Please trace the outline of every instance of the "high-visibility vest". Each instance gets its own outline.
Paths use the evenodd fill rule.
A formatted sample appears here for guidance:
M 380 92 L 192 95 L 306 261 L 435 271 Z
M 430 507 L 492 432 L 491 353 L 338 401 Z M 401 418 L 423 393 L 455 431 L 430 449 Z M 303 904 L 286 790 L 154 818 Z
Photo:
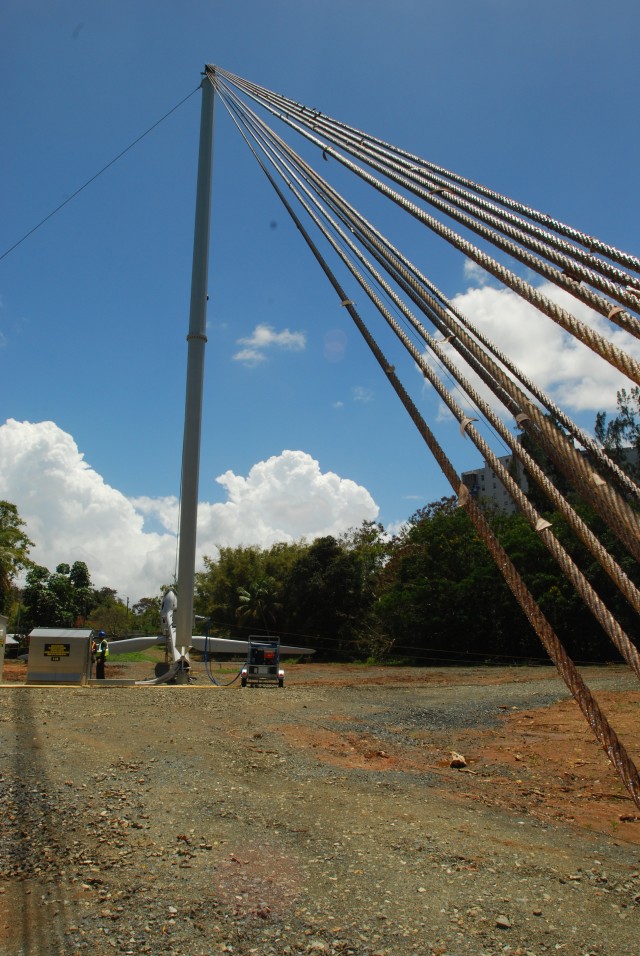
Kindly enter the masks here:
M 102 640 L 98 646 L 98 654 L 102 654 L 106 660 L 109 656 L 109 646 L 107 640 Z

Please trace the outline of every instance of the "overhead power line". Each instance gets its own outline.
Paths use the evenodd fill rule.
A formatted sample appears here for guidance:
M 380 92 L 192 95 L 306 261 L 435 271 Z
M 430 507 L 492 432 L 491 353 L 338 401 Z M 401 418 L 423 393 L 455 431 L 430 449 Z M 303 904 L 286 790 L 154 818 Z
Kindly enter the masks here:
M 194 95 L 201 88 L 198 86 L 144 132 L 140 135 L 90 178 L 12 245 L 0 255 L 0 262 L 38 230 L 56 214 L 67 205 L 111 167 L 116 163 L 148 135 L 160 125 Z

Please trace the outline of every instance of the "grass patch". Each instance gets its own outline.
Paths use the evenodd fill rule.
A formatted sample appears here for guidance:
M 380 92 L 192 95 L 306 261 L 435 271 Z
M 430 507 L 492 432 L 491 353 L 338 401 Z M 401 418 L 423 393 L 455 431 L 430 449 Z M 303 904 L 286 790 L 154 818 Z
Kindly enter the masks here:
M 113 643 L 111 646 L 111 653 L 108 659 L 108 663 L 115 665 L 122 663 L 140 663 L 149 662 L 154 664 L 163 661 L 165 657 L 165 651 L 163 647 L 151 647 L 141 651 L 134 651 L 123 653 L 113 653 Z

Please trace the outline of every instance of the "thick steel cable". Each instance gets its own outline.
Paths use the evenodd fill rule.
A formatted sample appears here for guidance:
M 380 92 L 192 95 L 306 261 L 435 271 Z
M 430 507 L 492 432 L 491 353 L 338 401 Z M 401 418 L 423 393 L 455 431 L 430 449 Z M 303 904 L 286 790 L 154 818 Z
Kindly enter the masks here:
M 495 356 L 524 386 L 533 395 L 543 404 L 554 418 L 568 431 L 595 457 L 608 473 L 613 475 L 624 488 L 640 501 L 640 488 L 635 481 L 614 462 L 609 457 L 602 448 L 561 409 L 557 406 L 549 396 L 541 389 L 514 363 L 449 300 L 437 288 L 426 276 L 422 273 L 395 247 L 352 207 L 340 196 L 342 206 L 350 212 L 380 244 L 375 248 L 387 250 L 395 260 L 405 266 L 410 273 L 435 296 L 435 298 L 461 322 L 477 340 Z M 449 316 L 442 312 L 444 321 L 448 322 Z
M 429 334 L 390 286 L 374 268 L 351 239 L 343 231 L 339 230 L 342 242 L 349 247 L 426 343 L 505 443 L 519 459 L 528 473 L 544 492 L 615 584 L 633 608 L 640 613 L 640 592 L 613 558 L 544 473 L 535 461 L 509 431 L 501 420 L 475 390 L 433 338 Z M 620 652 L 640 677 L 640 661 L 635 647 L 629 644 L 626 634 L 621 640 L 625 650 L 614 641 Z M 425 364 L 420 354 L 401 331 L 393 328 L 426 376 L 430 379 L 430 370 L 425 370 Z M 326 183 L 329 196 L 323 190 L 322 199 L 330 203 L 345 226 L 353 231 L 355 223 L 335 208 L 336 194 Z M 300 158 L 296 157 L 302 176 L 311 169 Z M 311 197 L 323 215 L 336 228 L 322 207 Z M 370 251 L 379 262 L 378 254 L 374 249 Z M 539 516 L 529 522 L 535 527 Z M 286 150 L 292 162 L 291 150 Z M 461 421 L 462 412 L 455 416 Z M 467 355 L 462 355 L 470 365 Z M 438 391 L 438 386 L 432 382 Z
M 435 323 L 446 337 L 451 330 L 454 335 L 451 344 L 504 404 L 509 408 L 523 430 L 530 434 L 535 443 L 539 444 L 581 496 L 588 500 L 614 531 L 630 552 L 640 559 L 640 524 L 637 514 L 618 493 L 614 487 L 603 480 L 567 438 L 529 399 L 489 356 L 478 349 L 477 343 L 441 309 L 435 309 L 442 321 Z M 403 270 L 393 277 L 419 306 L 423 297 L 418 289 L 417 298 L 409 291 L 417 288 Z M 433 322 L 433 301 L 423 310 Z M 512 401 L 505 401 L 505 392 Z
M 556 233 L 567 237 L 583 246 L 592 253 L 597 253 L 636 272 L 640 272 L 640 259 L 628 253 L 601 241 L 596 238 L 531 207 L 503 195 L 498 192 L 428 161 L 396 146 L 334 119 L 330 121 L 337 127 L 349 133 L 359 140 L 366 140 L 436 175 L 443 176 L 452 184 L 458 184 L 511 210 L 533 221 L 537 222 Z M 226 77 L 231 82 L 251 95 L 272 97 L 284 109 L 290 110 L 291 114 L 311 125 L 305 114 L 308 112 L 316 123 L 324 115 L 317 110 L 309 108 L 280 94 L 274 93 L 220 68 L 216 68 L 218 74 Z
M 640 807 L 640 777 L 636 767 L 551 627 L 536 603 L 515 567 L 495 536 L 482 512 L 471 498 L 467 497 L 464 506 L 475 528 L 489 550 L 505 580 L 545 647 L 608 757 L 637 806 Z M 412 401 L 389 363 L 291 206 L 256 153 L 252 150 L 259 164 L 339 297 L 341 303 L 347 310 L 400 399 L 455 492 L 460 493 L 464 487 L 451 463 Z
M 427 191 L 420 187 L 416 168 L 407 169 L 385 156 L 376 158 L 376 153 L 368 147 L 368 138 L 355 144 L 348 137 L 335 132 L 330 120 L 315 115 L 313 124 L 305 123 L 328 140 L 415 194 L 428 203 L 473 231 L 574 296 L 636 337 L 640 336 L 640 322 L 620 309 L 614 309 L 611 302 L 581 287 L 579 283 L 584 281 L 637 312 L 640 307 L 640 288 L 631 286 L 637 279 L 604 263 L 600 270 L 596 258 L 575 249 L 568 244 L 557 241 L 553 235 L 540 230 L 529 232 L 523 227 L 527 224 L 513 216 L 507 218 L 500 210 L 486 209 L 461 189 L 456 193 L 443 180 L 427 179 Z M 541 259 L 524 252 L 515 245 L 500 238 L 474 221 L 465 212 L 470 214 L 544 258 L 562 267 L 563 273 L 548 266 Z M 450 197 L 458 208 L 459 212 L 445 199 L 440 199 L 440 195 Z M 258 100 L 268 110 L 271 97 Z M 272 110 L 273 114 L 283 119 L 279 113 Z M 292 124 L 301 133 L 301 129 Z
M 640 501 L 640 488 L 636 482 L 613 461 L 591 436 L 582 429 L 541 389 L 514 363 L 476 326 L 420 271 L 395 247 L 383 236 L 356 210 L 340 197 L 341 202 L 350 212 L 380 244 L 379 248 L 385 248 L 395 260 L 405 266 L 425 288 L 429 290 L 438 301 L 461 322 L 477 340 L 495 356 L 550 413 L 586 449 L 595 457 L 608 473 L 612 474 L 627 491 Z
M 430 191 L 437 190 L 450 196 L 454 202 L 462 201 L 476 215 L 475 210 L 481 210 L 480 215 L 487 213 L 544 243 L 582 265 L 621 286 L 624 291 L 628 286 L 640 293 L 640 278 L 622 270 L 608 261 L 597 257 L 591 252 L 566 240 L 491 202 L 485 200 L 444 177 L 424 170 L 422 166 L 413 164 L 398 154 L 380 147 L 368 137 L 363 140 L 347 133 L 343 147 L 351 152 L 353 148 L 347 144 L 358 143 L 365 155 L 370 151 L 376 156 L 380 155 L 383 161 L 389 161 L 389 156 L 394 156 L 400 160 L 398 166 L 408 178 L 426 186 Z M 320 128 L 325 136 L 325 129 L 332 129 L 332 120 L 327 125 L 323 119 L 313 123 L 315 129 Z M 638 311 L 640 304 L 634 296 L 629 296 L 624 299 L 634 311 Z M 496 225 L 502 231 L 504 226 Z
M 330 146 L 324 146 L 319 139 L 297 128 L 300 133 L 323 150 L 323 155 L 330 155 L 343 165 L 415 218 L 479 265 L 567 331 L 573 335 L 636 383 L 640 385 L 640 363 L 563 308 L 554 303 L 539 291 L 488 255 L 404 197 L 346 158 Z
M 468 201 L 458 199 L 455 205 L 446 199 L 447 191 L 436 187 L 429 191 L 412 182 L 411 178 L 396 171 L 396 164 L 383 164 L 372 159 L 366 151 L 351 147 L 348 152 L 405 188 L 438 210 L 456 221 L 567 292 L 636 337 L 640 337 L 640 320 L 621 309 L 615 308 L 613 303 L 579 284 L 583 281 L 633 310 L 640 309 L 639 290 L 629 291 L 544 241 L 534 237 L 529 238 L 523 231 L 510 224 L 502 223 L 498 217 L 484 213 Z M 546 260 L 560 267 L 561 271 L 547 264 Z M 474 215 L 479 217 L 484 226 L 474 219 Z M 524 251 L 521 245 L 535 254 Z M 338 146 L 345 147 L 338 139 Z
M 439 315 L 444 326 L 438 325 L 445 336 L 456 329 L 451 325 L 449 312 L 475 337 L 548 411 L 600 464 L 611 475 L 632 495 L 640 501 L 640 486 L 609 457 L 601 446 L 577 424 L 504 353 L 447 298 L 428 278 L 382 235 L 356 210 L 340 197 L 341 203 L 359 223 L 360 234 L 364 233 L 372 238 L 361 240 L 370 248 L 374 243 L 377 250 L 384 250 L 389 262 L 394 261 L 398 268 L 402 267 L 435 297 L 425 296 Z M 428 313 L 430 319 L 434 321 L 432 314 Z
M 587 498 L 636 557 L 640 557 L 640 526 L 638 515 L 617 492 L 615 488 L 604 481 L 560 431 L 550 422 L 518 387 L 477 345 L 434 301 L 424 295 L 406 272 L 395 263 L 395 271 L 389 270 L 392 276 L 445 335 L 453 331 L 452 345 L 517 419 L 521 428 L 529 432 L 536 443 L 543 443 L 545 451 L 582 496 Z M 388 260 L 378 259 L 384 267 L 388 268 Z M 374 245 L 365 240 L 366 246 L 371 250 Z M 637 486 L 630 481 L 631 487 L 637 492 Z M 434 321 L 434 311 L 440 320 Z M 537 427 L 532 429 L 531 418 Z M 511 400 L 505 401 L 505 392 Z
M 635 646 L 551 531 L 549 523 L 543 521 L 504 466 L 487 445 L 422 355 L 405 334 L 371 287 L 364 279 L 334 237 L 327 230 L 289 177 L 292 176 L 340 240 L 361 262 L 373 278 L 415 327 L 418 323 L 407 307 L 328 213 L 316 197 L 302 182 L 299 173 L 304 177 L 308 165 L 236 99 L 231 105 L 223 94 L 222 98 L 237 125 L 242 124 L 245 139 L 250 136 L 292 191 L 309 216 L 377 308 L 459 422 L 464 422 L 466 432 L 512 497 L 534 530 L 539 532 L 542 541 L 619 652 L 637 676 L 640 677 L 640 656 Z M 474 391 L 459 371 L 440 351 L 436 344 L 424 329 L 427 342 L 460 384 L 512 447 L 515 443 L 503 425 Z M 627 578 L 632 597 L 635 591 L 635 606 L 638 610 L 638 592 Z M 558 493 L 557 498 L 569 508 L 569 518 L 573 511 Z M 604 549 L 600 546 L 596 555 L 600 561 Z M 604 551 L 620 574 L 625 574 Z M 281 150 L 280 146 L 286 147 L 286 154 Z
M 468 339 L 466 343 L 474 358 L 465 353 L 464 358 L 504 403 L 503 398 L 488 374 L 485 365 L 489 366 L 492 374 L 516 403 L 516 407 L 511 409 L 514 415 L 518 415 L 520 426 L 531 433 L 535 442 L 541 445 L 571 483 L 577 484 L 578 490 L 596 509 L 633 554 L 640 558 L 640 540 L 638 516 L 611 487 L 602 481 L 567 440 L 538 410 L 489 357 L 483 355 L 484 364 L 477 365 L 478 352 L 474 343 L 458 332 L 460 340 Z M 251 116 L 253 122 L 266 129 L 266 125 L 236 97 L 233 91 L 226 90 L 227 95 L 235 102 L 238 108 Z M 293 152 L 275 133 L 269 131 L 272 138 L 276 140 L 285 151 Z M 454 340 L 454 346 L 460 351 L 460 343 Z M 313 172 L 314 178 L 323 181 Z M 533 418 L 534 426 L 530 425 Z
M 465 431 L 511 496 L 533 529 L 539 532 L 542 541 L 626 662 L 640 679 L 640 655 L 628 636 L 551 531 L 551 525 L 543 520 L 504 466 L 477 431 L 440 379 L 430 367 L 418 349 L 414 346 L 377 295 L 349 259 L 344 250 L 325 227 L 287 176 L 293 176 L 342 242 L 358 257 L 367 270 L 412 323 L 416 324 L 415 318 L 344 232 L 327 213 L 319 202 L 302 184 L 298 175 L 282 155 L 278 154 L 273 136 L 267 146 L 259 131 L 252 127 L 250 134 L 285 181 L 321 233 L 327 240 L 415 361 L 457 420 L 464 424 Z M 458 382 L 493 423 L 499 421 L 455 367 L 444 361 Z M 428 344 L 435 347 L 435 343 L 428 335 Z M 300 166 L 305 166 L 304 162 L 298 157 Z M 276 148 L 276 156 L 269 148 Z M 243 123 L 245 129 L 249 133 L 247 125 Z
M 505 383 L 518 405 L 512 412 L 516 415 L 526 410 L 537 419 L 538 429 L 533 434 L 534 440 L 540 441 L 539 429 L 546 439 L 545 449 L 572 483 L 576 484 L 576 474 L 582 479 L 579 489 L 590 501 L 614 529 L 633 554 L 639 554 L 638 521 L 635 512 L 608 486 L 599 482 L 598 476 L 586 466 L 584 460 L 557 430 L 552 431 L 552 427 L 519 390 L 514 393 L 511 381 L 502 374 L 501 370 L 493 368 L 493 372 L 505 388 Z M 504 400 L 484 369 L 478 368 L 466 353 L 464 357 L 499 397 Z M 553 439 L 565 442 L 565 455 L 556 449 Z M 475 344 L 468 340 L 467 344 L 475 355 Z M 524 418 L 520 424 L 526 431 L 528 427 Z M 460 351 L 458 340 L 454 342 L 455 347 Z M 281 139 L 277 138 L 283 147 L 288 148 Z M 256 122 L 260 122 L 253 112 L 252 114 Z M 230 96 L 235 96 L 232 91 L 228 91 Z M 314 178 L 321 179 L 314 173 Z
M 419 166 L 411 165 L 402 157 L 380 148 L 367 137 L 356 140 L 353 134 L 336 132 L 336 123 L 320 114 L 313 114 L 313 123 L 298 112 L 289 111 L 288 115 L 315 131 L 319 131 L 327 139 L 396 181 L 424 199 L 478 232 L 470 221 L 457 215 L 446 202 L 440 203 L 434 198 L 438 194 L 444 195 L 457 206 L 533 251 L 562 267 L 566 276 L 538 266 L 540 261 L 521 256 L 512 246 L 507 249 L 510 253 L 608 318 L 612 310 L 611 304 L 577 288 L 575 283 L 583 280 L 636 312 L 640 309 L 640 280 L 606 262 L 511 213 L 479 198 L 442 177 L 425 174 Z M 625 315 L 621 310 L 616 310 L 612 319 L 620 318 L 617 324 L 638 336 L 639 328 L 635 319 Z M 284 118 L 268 105 L 279 101 L 275 95 L 256 100 L 280 119 Z M 491 242 L 495 242 L 492 234 L 482 233 Z M 426 185 L 428 192 L 423 191 L 418 185 Z M 394 162 L 389 155 L 394 155 L 400 162 Z

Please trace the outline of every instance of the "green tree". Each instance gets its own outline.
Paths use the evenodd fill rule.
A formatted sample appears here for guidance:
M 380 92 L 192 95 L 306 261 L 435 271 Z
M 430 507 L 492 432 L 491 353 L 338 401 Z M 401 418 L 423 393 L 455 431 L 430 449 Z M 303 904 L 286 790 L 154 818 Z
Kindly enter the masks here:
M 32 565 L 26 576 L 26 582 L 23 594 L 25 628 L 27 632 L 37 626 L 55 626 L 60 623 L 61 611 L 55 594 L 48 589 L 49 571 L 46 567 L 39 565 Z
M 359 527 L 351 528 L 341 536 L 340 543 L 355 559 L 359 568 L 360 582 L 360 608 L 358 618 L 353 630 L 352 639 L 358 648 L 358 656 L 382 661 L 388 654 L 393 644 L 393 640 L 381 626 L 376 610 L 378 583 L 381 574 L 390 554 L 391 540 L 381 523 L 365 520 Z
M 253 582 L 248 587 L 240 586 L 238 590 L 238 598 L 239 604 L 236 610 L 237 617 L 242 624 L 250 623 L 252 628 L 268 634 L 277 622 L 277 614 L 281 607 L 278 598 L 278 585 L 274 578 L 268 576 L 264 576 Z
M 12 586 L 17 575 L 20 571 L 30 567 L 32 563 L 29 558 L 29 551 L 33 544 L 24 531 L 25 523 L 20 517 L 16 506 L 3 499 L 0 503 L 0 613 L 8 614 L 11 609 L 10 605 L 12 598 Z
M 240 546 L 236 548 L 220 547 L 217 560 L 206 555 L 204 559 L 205 570 L 196 574 L 195 598 L 194 605 L 196 612 L 211 619 L 213 627 L 222 628 L 236 634 L 240 633 L 242 629 L 237 622 L 238 594 L 240 587 L 246 587 L 259 578 L 263 572 L 263 563 L 262 548 Z
M 34 566 L 28 571 L 23 597 L 25 608 L 25 622 L 29 629 L 37 626 L 46 627 L 84 627 L 96 602 L 96 593 L 92 586 L 88 569 L 84 562 L 77 561 L 71 566 L 65 563 L 60 563 L 52 574 L 44 566 Z
M 256 546 L 220 547 L 218 558 L 204 557 L 205 570 L 197 574 L 194 606 L 197 613 L 211 619 L 213 627 L 238 636 L 246 635 L 247 629 L 255 629 L 253 622 L 260 619 L 259 615 L 250 613 L 258 610 L 256 601 L 261 602 L 268 612 L 267 623 L 269 630 L 276 633 L 287 627 L 287 615 L 279 596 L 285 586 L 292 568 L 307 546 L 303 543 L 277 543 L 267 550 Z M 238 615 L 238 607 L 247 612 Z M 238 597 L 245 592 L 249 597 Z
M 632 386 L 629 392 L 623 388 L 617 392 L 617 404 L 618 414 L 608 422 L 605 411 L 597 413 L 595 425 L 595 437 L 615 462 L 637 480 L 640 476 L 640 386 Z
M 357 551 L 348 549 L 331 535 L 315 540 L 299 557 L 292 569 L 284 590 L 282 600 L 287 612 L 288 627 L 291 633 L 313 645 L 322 657 L 351 660 L 360 655 L 359 638 L 364 620 L 370 610 L 370 597 L 364 584 L 361 563 Z
M 422 663 L 440 661 L 476 663 L 486 657 L 537 652 L 536 639 L 484 545 L 475 531 L 464 509 L 458 507 L 456 498 L 444 498 L 416 512 L 392 543 L 390 558 L 380 576 L 377 612 L 382 624 L 394 642 L 394 653 Z M 502 533 L 509 525 L 511 517 L 501 517 Z
M 144 597 L 132 605 L 131 611 L 130 626 L 133 631 L 140 634 L 150 634 L 159 633 L 160 623 L 160 614 L 162 601 L 162 597 Z
M 130 629 L 130 614 L 126 604 L 117 596 L 117 592 L 113 588 L 104 587 L 94 592 L 94 601 L 88 625 L 96 630 L 104 630 L 110 642 L 127 636 Z

